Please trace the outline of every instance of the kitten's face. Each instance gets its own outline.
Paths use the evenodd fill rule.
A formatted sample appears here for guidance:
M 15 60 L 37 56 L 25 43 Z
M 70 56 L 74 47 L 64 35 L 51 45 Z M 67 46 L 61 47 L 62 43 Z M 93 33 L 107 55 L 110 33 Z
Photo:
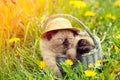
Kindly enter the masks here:
M 75 40 L 75 36 L 73 32 L 69 30 L 61 30 L 57 32 L 56 32 L 49 41 L 51 50 L 53 50 L 55 52 L 62 52 L 62 53 L 66 51 L 68 49 L 72 47 L 73 47 Z

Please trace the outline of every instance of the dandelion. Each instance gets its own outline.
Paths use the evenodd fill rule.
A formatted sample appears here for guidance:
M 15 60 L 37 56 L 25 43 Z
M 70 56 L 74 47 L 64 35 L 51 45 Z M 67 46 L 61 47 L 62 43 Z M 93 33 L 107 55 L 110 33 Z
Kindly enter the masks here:
M 118 51 L 120 49 L 116 46 L 114 46 L 115 51 Z
M 45 68 L 46 67 L 46 63 L 44 61 L 40 61 L 39 65 L 41 69 Z
M 113 50 L 117 51 L 120 49 L 115 45 L 112 45 L 111 48 L 111 49 L 115 49 Z
M 119 35 L 118 33 L 117 38 L 120 39 L 120 34 Z
M 65 62 L 66 64 L 71 66 L 72 64 L 73 66 L 73 61 L 69 59 L 65 60 Z
M 95 15 L 95 13 L 91 11 L 87 11 L 85 14 L 86 17 L 94 17 Z
M 102 62 L 104 63 L 109 62 L 105 59 L 103 59 Z
M 83 71 L 85 72 L 85 76 L 88 77 L 94 77 L 96 74 L 96 72 L 92 70 L 85 70 L 87 71 Z
M 10 38 L 8 42 L 11 43 L 17 42 L 20 41 L 20 38 L 11 38 L 11 40 Z
M 111 48 L 112 48 L 116 51 L 120 50 L 119 49 L 116 45 L 112 45 Z
M 89 68 L 93 68 L 94 67 L 93 64 L 90 63 L 88 66 Z
M 81 1 L 70 1 L 69 4 L 73 5 L 74 8 L 85 8 L 86 6 L 85 2 Z
M 96 64 L 99 64 L 103 61 L 100 60 L 96 60 Z
M 113 20 L 116 20 L 116 17 L 110 14 L 108 14 L 107 13 L 106 18 Z
M 114 2 L 114 6 L 118 7 L 119 5 L 120 7 L 120 0 Z

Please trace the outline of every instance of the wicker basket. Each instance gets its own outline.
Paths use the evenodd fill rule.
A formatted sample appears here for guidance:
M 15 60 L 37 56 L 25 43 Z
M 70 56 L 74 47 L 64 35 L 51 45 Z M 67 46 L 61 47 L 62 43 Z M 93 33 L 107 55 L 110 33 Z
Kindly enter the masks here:
M 86 53 L 82 55 L 82 59 L 81 60 L 83 61 L 81 61 L 83 65 L 83 68 L 86 69 L 88 68 L 88 64 L 92 63 L 93 65 L 96 61 L 97 60 L 101 60 L 102 58 L 102 50 L 99 38 L 95 35 L 91 33 L 91 32 L 88 27 L 84 24 L 82 23 L 84 22 L 82 22 L 77 18 L 68 14 L 58 14 L 50 16 L 46 21 L 45 21 L 43 25 L 45 30 L 46 26 L 46 25 L 50 20 L 60 17 L 62 17 L 71 19 L 75 21 L 81 26 L 83 27 L 83 28 L 88 34 L 92 39 L 95 45 L 95 48 L 88 53 Z M 59 63 L 63 61 L 65 61 L 66 58 L 64 57 L 59 57 L 59 59 L 58 57 L 56 61 Z

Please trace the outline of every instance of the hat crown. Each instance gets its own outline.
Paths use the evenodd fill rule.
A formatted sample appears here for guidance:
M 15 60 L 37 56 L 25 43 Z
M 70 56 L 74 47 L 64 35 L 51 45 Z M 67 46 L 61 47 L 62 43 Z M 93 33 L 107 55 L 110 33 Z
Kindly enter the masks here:
M 79 30 L 80 29 L 74 28 L 73 28 L 69 20 L 68 20 L 64 18 L 59 17 L 59 18 L 52 19 L 51 22 L 49 19 L 48 22 L 47 21 L 43 27 L 44 28 L 42 33 L 41 36 L 42 37 L 43 37 L 47 34 L 45 33 L 56 30 L 65 30 L 65 29 L 77 32 L 78 34 Z
M 64 18 L 56 18 L 52 20 L 47 23 L 46 28 L 44 32 L 46 32 L 54 30 L 64 29 L 68 28 L 72 28 L 72 26 L 69 20 L 68 20 Z

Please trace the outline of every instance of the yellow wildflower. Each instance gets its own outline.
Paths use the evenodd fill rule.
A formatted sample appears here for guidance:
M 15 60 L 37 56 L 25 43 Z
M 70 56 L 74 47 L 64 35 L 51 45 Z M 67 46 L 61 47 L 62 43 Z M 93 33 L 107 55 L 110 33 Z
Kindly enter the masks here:
M 118 51 L 120 49 L 116 46 L 114 46 L 115 51 Z
M 94 67 L 93 64 L 90 63 L 88 66 L 89 68 L 93 68 Z
M 39 65 L 41 69 L 45 68 L 46 67 L 46 63 L 44 61 L 40 61 Z
M 72 64 L 73 66 L 73 61 L 69 59 L 65 60 L 65 62 L 66 64 L 71 66 Z
M 91 11 L 87 11 L 85 14 L 86 17 L 94 17 L 95 15 L 95 13 Z
M 111 48 L 111 49 L 115 49 L 113 50 L 117 51 L 120 49 L 115 45 L 112 45 Z
M 88 77 L 94 77 L 96 74 L 96 72 L 92 70 L 85 70 L 87 71 L 83 71 L 85 72 L 85 76 Z
M 120 39 L 120 34 L 119 35 L 118 33 L 117 38 Z
M 73 5 L 74 8 L 82 8 L 86 7 L 86 6 L 85 2 L 81 1 L 70 1 L 69 4 Z
M 120 0 L 114 2 L 114 6 L 120 6 Z
M 96 64 L 100 64 L 101 62 L 101 60 L 96 60 Z
M 11 40 L 10 38 L 8 42 L 11 43 L 20 41 L 20 38 L 11 38 Z
M 113 20 L 116 20 L 116 17 L 110 14 L 108 14 L 107 13 L 106 18 Z
M 108 61 L 105 59 L 103 59 L 102 62 L 105 63 Z

